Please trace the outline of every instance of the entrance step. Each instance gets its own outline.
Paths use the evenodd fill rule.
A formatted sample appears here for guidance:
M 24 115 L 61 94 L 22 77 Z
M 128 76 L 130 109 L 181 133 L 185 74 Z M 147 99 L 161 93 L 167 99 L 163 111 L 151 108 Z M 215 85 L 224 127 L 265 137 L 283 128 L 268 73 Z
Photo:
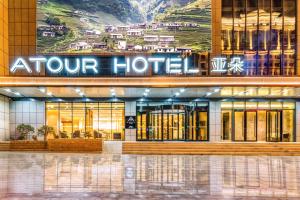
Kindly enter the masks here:
M 104 144 L 103 153 L 114 154 L 122 154 L 122 141 L 104 141 Z
M 289 155 L 300 155 L 300 143 L 200 143 L 178 142 L 123 142 L 122 152 L 125 154 L 137 154 L 170 155 L 272 155 L 276 156 Z

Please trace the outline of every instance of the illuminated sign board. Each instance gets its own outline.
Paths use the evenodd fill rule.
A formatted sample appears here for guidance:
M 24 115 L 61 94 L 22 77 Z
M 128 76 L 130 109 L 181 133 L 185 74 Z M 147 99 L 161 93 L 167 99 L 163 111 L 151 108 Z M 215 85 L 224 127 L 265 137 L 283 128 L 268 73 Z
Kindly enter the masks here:
M 170 56 L 155 55 L 147 57 L 141 56 L 134 56 L 130 57 L 122 56 L 105 57 L 95 56 L 38 56 L 26 58 L 18 57 L 11 66 L 10 71 L 13 75 L 19 72 L 25 72 L 30 75 L 43 72 L 43 68 L 47 76 L 90 76 L 113 75 L 119 75 L 123 73 L 142 76 L 151 72 L 152 75 L 177 74 L 195 74 L 199 73 L 199 69 L 196 68 L 189 57 L 183 58 L 179 56 Z
M 37 56 L 25 58 L 21 57 L 17 58 L 10 68 L 10 71 L 12 75 L 24 74 L 25 73 L 29 75 L 44 74 L 47 76 L 62 77 L 80 77 L 115 76 L 138 76 L 169 75 L 188 75 L 195 76 L 200 75 L 200 67 L 198 63 L 198 58 L 194 55 L 182 58 L 179 54 L 154 54 L 150 56 L 142 56 L 138 55 L 132 56 L 95 56 L 91 55 L 83 56 Z M 211 59 L 210 72 L 214 74 L 221 73 L 238 74 L 244 72 L 244 62 L 241 57 L 234 57 L 229 60 L 226 59 L 228 58 L 219 57 Z
M 233 57 L 229 63 L 227 63 L 227 58 L 221 57 L 217 57 L 219 58 L 215 58 L 211 59 L 211 72 L 223 73 L 225 72 L 240 73 L 244 71 L 244 61 L 239 57 Z

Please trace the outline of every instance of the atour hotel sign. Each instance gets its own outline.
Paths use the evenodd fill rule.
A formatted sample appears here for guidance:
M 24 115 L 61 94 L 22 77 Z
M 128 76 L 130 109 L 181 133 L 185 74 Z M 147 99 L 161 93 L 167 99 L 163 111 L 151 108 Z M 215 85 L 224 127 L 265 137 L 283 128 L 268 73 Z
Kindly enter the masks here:
M 191 57 L 182 58 L 179 56 L 160 54 L 146 57 L 144 56 L 134 56 L 130 57 L 120 56 L 79 56 L 38 56 L 25 58 L 21 57 L 17 58 L 10 68 L 10 72 L 13 74 L 17 74 L 20 72 L 28 74 L 28 75 L 45 72 L 46 76 L 58 76 L 62 77 L 67 76 L 75 77 L 84 76 L 121 76 L 132 75 L 136 76 L 155 75 L 195 75 L 199 74 L 199 69 Z M 227 72 L 225 71 L 239 72 L 243 72 L 243 63 L 240 58 L 235 58 L 228 64 L 228 68 L 225 68 L 226 63 L 224 58 L 213 58 L 211 61 L 211 72 Z

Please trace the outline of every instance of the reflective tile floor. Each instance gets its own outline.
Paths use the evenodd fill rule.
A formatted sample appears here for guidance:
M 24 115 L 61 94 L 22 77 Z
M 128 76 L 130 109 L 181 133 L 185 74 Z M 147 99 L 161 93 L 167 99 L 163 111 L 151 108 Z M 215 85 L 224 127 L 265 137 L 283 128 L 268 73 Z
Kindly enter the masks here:
M 42 153 L 15 153 L 0 152 L 0 199 L 89 199 L 209 199 L 300 199 L 300 157 L 236 156 L 152 156 L 108 154 L 64 154 Z

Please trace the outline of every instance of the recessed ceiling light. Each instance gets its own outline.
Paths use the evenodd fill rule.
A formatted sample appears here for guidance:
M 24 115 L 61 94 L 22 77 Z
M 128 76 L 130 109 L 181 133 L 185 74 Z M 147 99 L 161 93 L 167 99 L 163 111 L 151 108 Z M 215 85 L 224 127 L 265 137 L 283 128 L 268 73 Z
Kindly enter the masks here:
M 84 93 L 82 92 L 79 93 L 80 96 L 84 96 Z
M 78 93 L 80 93 L 82 91 L 78 88 L 77 88 L 74 90 Z
M 22 95 L 18 92 L 13 93 L 18 96 L 20 96 Z
M 47 92 L 48 97 L 49 96 L 52 96 L 52 92 Z
M 112 89 L 109 90 L 112 92 L 112 93 L 116 91 L 112 88 Z
M 181 93 L 177 92 L 176 91 L 175 96 L 179 96 L 180 94 Z
M 213 93 L 209 92 L 205 95 L 208 96 L 213 95 L 211 94 Z
M 147 88 L 145 91 L 145 92 L 149 93 L 150 91 L 151 90 Z
M 5 92 L 11 92 L 11 89 L 7 88 L 3 90 L 7 91 Z
M 47 89 L 43 88 L 38 89 L 43 93 L 47 92 L 46 91 L 46 90 Z
M 214 89 L 214 92 L 219 92 L 220 90 L 221 89 L 218 88 Z
M 144 92 L 146 93 L 143 93 L 144 96 L 148 96 L 148 93 Z
M 183 88 L 179 90 L 181 91 L 180 92 L 182 93 L 186 90 Z
M 112 96 L 115 96 L 117 94 L 114 92 L 112 92 Z

